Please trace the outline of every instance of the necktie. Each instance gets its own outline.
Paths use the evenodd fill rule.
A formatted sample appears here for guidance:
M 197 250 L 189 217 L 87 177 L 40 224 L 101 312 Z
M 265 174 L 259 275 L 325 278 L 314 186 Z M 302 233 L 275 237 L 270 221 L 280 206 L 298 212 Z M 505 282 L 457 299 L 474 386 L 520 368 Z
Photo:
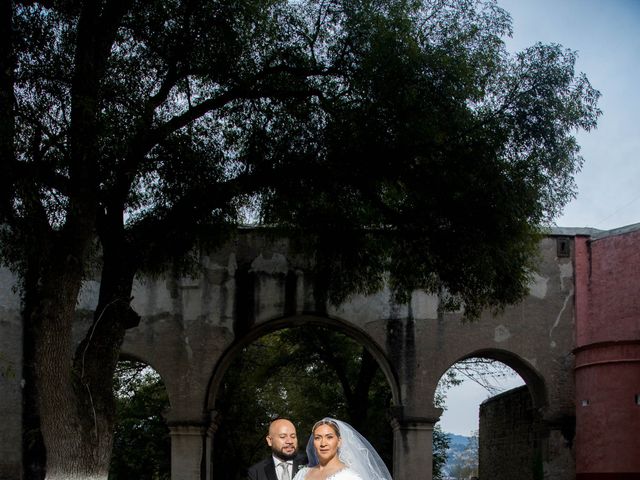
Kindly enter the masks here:
M 280 480 L 291 480 L 287 463 L 282 461 L 279 465 L 282 469 Z

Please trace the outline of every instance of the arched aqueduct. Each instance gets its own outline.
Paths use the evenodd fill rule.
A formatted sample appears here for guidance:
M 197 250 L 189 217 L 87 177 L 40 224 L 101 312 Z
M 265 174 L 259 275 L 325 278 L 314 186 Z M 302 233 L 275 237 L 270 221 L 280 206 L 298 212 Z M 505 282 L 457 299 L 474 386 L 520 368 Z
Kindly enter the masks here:
M 258 337 L 280 328 L 311 323 L 331 325 L 364 345 L 375 356 L 389 383 L 394 403 L 391 413 L 394 436 L 394 478 L 398 480 L 431 479 L 432 430 L 442 412 L 432 405 L 439 378 L 456 362 L 473 356 L 497 359 L 515 369 L 525 381 L 544 427 L 541 436 L 545 478 L 561 479 L 586 478 L 604 468 L 616 472 L 640 472 L 640 464 L 634 455 L 611 466 L 605 461 L 590 464 L 581 449 L 590 448 L 580 430 L 593 428 L 593 421 L 581 411 L 578 398 L 598 389 L 589 379 L 590 372 L 613 365 L 623 368 L 620 379 L 630 384 L 628 390 L 640 394 L 640 309 L 634 297 L 639 298 L 640 230 L 636 227 L 598 237 L 589 230 L 556 229 L 541 241 L 538 267 L 527 298 L 497 315 L 486 313 L 478 322 L 463 322 L 460 313 L 442 313 L 437 297 L 415 290 L 408 304 L 395 304 L 388 290 L 369 296 L 354 296 L 337 307 L 318 300 L 305 258 L 295 253 L 287 239 L 268 239 L 256 231 L 243 231 L 223 248 L 202 256 L 199 273 L 187 278 L 142 279 L 134 289 L 134 307 L 142 316 L 142 323 L 126 335 L 122 352 L 148 362 L 165 381 L 171 406 L 168 416 L 172 442 L 172 478 L 176 480 L 215 479 L 215 465 L 210 464 L 215 396 L 223 374 L 238 350 Z M 17 297 L 10 292 L 11 275 L 4 270 L 0 278 L 0 328 L 2 332 L 0 351 L 20 365 L 20 353 L 9 346 L 21 335 Z M 11 442 L 20 432 L 19 381 L 3 378 L 0 411 L 10 427 L 0 442 L 0 457 L 19 463 L 19 441 Z M 610 319 L 597 319 L 599 288 L 616 288 L 610 283 L 600 287 L 594 282 L 600 268 L 605 279 L 608 265 L 617 265 L 630 294 L 619 300 L 626 311 Z M 629 408 L 624 422 L 630 433 L 622 438 L 640 452 L 636 431 L 640 428 L 640 404 Z M 87 281 L 78 309 L 90 312 L 95 307 L 98 285 Z M 610 258 L 599 267 L 594 258 L 601 246 Z M 620 326 L 613 334 L 608 327 L 618 322 Z M 612 400 L 598 408 L 610 408 Z M 613 243 L 598 243 L 599 238 Z

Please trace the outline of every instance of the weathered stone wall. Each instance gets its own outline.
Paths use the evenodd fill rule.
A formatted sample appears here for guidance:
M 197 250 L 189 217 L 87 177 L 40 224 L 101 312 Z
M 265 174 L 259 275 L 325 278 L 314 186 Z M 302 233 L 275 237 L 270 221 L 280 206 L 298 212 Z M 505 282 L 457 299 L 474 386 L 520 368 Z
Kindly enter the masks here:
M 393 393 L 394 410 L 395 480 L 430 479 L 432 429 L 441 412 L 432 405 L 439 378 L 457 361 L 472 357 L 494 358 L 514 368 L 528 384 L 534 403 L 550 433 L 548 438 L 558 438 L 553 448 L 542 452 L 547 466 L 568 456 L 558 426 L 575 414 L 573 387 L 574 297 L 573 238 L 569 238 L 563 255 L 558 255 L 559 237 L 551 235 L 540 242 L 539 267 L 532 280 L 529 297 L 496 315 L 488 312 L 477 322 L 464 322 L 460 312 L 442 313 L 437 296 L 415 290 L 408 304 L 396 304 L 388 288 L 369 296 L 355 295 L 339 306 L 329 305 L 315 284 L 308 259 L 295 251 L 286 239 L 267 238 L 254 231 L 244 231 L 222 248 L 202 255 L 200 269 L 189 278 L 171 276 L 141 279 L 135 284 L 133 306 L 142 317 L 140 325 L 128 332 L 121 352 L 147 362 L 164 378 L 171 405 L 168 415 L 172 436 L 173 479 L 194 480 L 201 467 L 204 449 L 210 448 L 210 438 L 202 438 L 209 429 L 217 389 L 228 365 L 243 346 L 268 333 L 281 328 L 312 323 L 330 325 L 355 339 L 371 351 L 386 375 Z M 0 304 L 0 349 L 13 344 L 12 356 L 21 357 L 15 346 L 20 345 L 19 306 L 14 296 Z M 100 284 L 88 280 L 79 299 L 76 333 L 79 337 L 89 324 Z M 0 407 L 13 426 L 20 424 L 19 378 L 2 388 Z M 5 458 L 20 458 L 20 441 L 3 437 L 0 447 L 11 453 Z M 8 277 L 0 288 L 10 293 Z M 569 468 L 561 480 L 574 478 Z
M 541 446 L 542 446 L 543 426 L 540 416 L 532 406 L 532 399 L 527 387 L 523 386 L 493 397 L 482 403 L 480 407 L 479 434 L 479 479 L 537 480 L 542 478 L 543 464 Z
M 0 480 L 15 480 L 21 478 L 22 462 L 21 454 L 22 436 L 22 389 L 21 385 L 22 373 L 22 326 L 19 314 L 19 299 L 13 290 L 14 284 L 13 276 L 6 269 L 0 269 Z

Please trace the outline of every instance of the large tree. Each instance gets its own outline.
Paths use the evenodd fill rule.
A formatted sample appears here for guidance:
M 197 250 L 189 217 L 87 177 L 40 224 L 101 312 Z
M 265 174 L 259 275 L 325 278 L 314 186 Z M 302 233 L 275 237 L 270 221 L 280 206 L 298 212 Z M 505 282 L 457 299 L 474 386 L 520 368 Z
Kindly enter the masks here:
M 334 301 L 355 290 L 372 291 L 388 280 L 400 298 L 414 287 L 439 293 L 450 306 L 461 302 L 471 318 L 487 307 L 500 307 L 523 296 L 540 227 L 553 218 L 574 192 L 573 175 L 582 164 L 573 132 L 596 126 L 598 96 L 584 76 L 574 74 L 575 54 L 556 45 L 536 45 L 514 56 L 507 55 L 501 38 L 510 33 L 510 17 L 490 0 L 237 0 L 76 0 L 15 0 L 2 3 L 0 54 L 1 256 L 23 280 L 27 367 L 34 370 L 28 398 L 36 398 L 46 450 L 48 478 L 105 478 L 111 449 L 114 405 L 110 383 L 125 331 L 139 321 L 129 302 L 134 274 L 145 269 L 163 269 L 173 257 L 183 257 L 198 242 L 220 242 L 236 223 L 247 217 L 285 230 L 317 254 L 318 283 Z M 71 340 L 74 311 L 83 280 L 97 266 L 101 275 L 99 303 L 85 339 L 76 347 Z

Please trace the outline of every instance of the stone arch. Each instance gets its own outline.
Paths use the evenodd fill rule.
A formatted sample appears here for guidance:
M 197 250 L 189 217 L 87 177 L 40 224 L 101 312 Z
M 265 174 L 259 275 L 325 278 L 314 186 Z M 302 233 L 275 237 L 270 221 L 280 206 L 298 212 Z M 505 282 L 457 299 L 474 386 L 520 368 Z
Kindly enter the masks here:
M 161 377 L 163 382 L 166 381 L 165 377 L 160 370 L 160 366 L 154 365 L 154 361 L 148 358 L 143 354 L 136 352 L 130 351 L 122 347 L 119 357 L 118 361 L 135 361 L 143 363 L 150 367 Z
M 124 378 L 132 379 L 131 372 L 141 373 L 147 380 L 155 383 L 159 381 L 163 394 L 149 402 L 142 402 L 135 400 L 138 395 L 146 389 L 139 390 L 136 380 L 133 384 L 127 382 L 120 384 L 125 395 L 117 399 L 118 404 L 122 401 L 124 416 L 117 414 L 114 432 L 112 455 L 110 470 L 115 469 L 117 478 L 132 476 L 147 473 L 160 474 L 164 475 L 170 471 L 170 465 L 167 461 L 167 455 L 170 444 L 166 436 L 170 429 L 165 415 L 171 401 L 164 377 L 147 361 L 139 355 L 122 352 L 117 362 L 133 362 L 133 370 L 124 370 Z M 130 452 L 132 448 L 138 451 L 146 451 L 144 456 L 131 457 Z M 149 378 L 149 370 L 154 371 Z M 138 371 L 140 365 L 142 370 Z
M 207 391 L 205 411 L 213 411 L 218 389 L 227 370 L 234 359 L 243 348 L 263 336 L 283 328 L 298 327 L 306 324 L 335 327 L 339 332 L 348 336 L 360 344 L 370 352 L 380 367 L 390 387 L 394 404 L 399 404 L 401 400 L 400 395 L 400 388 L 397 373 L 391 364 L 387 356 L 379 344 L 364 331 L 344 319 L 316 314 L 306 314 L 293 316 L 281 317 L 268 321 L 262 322 L 251 329 L 241 338 L 224 351 L 219 360 L 213 369 Z
M 204 410 L 211 422 L 207 433 L 204 450 L 204 478 L 210 479 L 215 468 L 213 463 L 214 449 L 214 439 L 218 426 L 218 413 L 215 408 L 220 386 L 230 366 L 244 348 L 260 338 L 276 331 L 287 328 L 293 328 L 309 325 L 319 326 L 332 329 L 348 337 L 368 351 L 381 369 L 390 391 L 393 404 L 400 402 L 400 385 L 397 374 L 386 354 L 378 342 L 367 332 L 343 318 L 317 313 L 305 313 L 297 315 L 279 317 L 264 321 L 254 325 L 241 337 L 237 339 L 222 352 L 212 370 L 207 390 Z
M 134 352 L 127 349 L 123 346 L 121 350 L 119 360 L 134 360 L 145 364 L 154 370 L 161 379 L 166 389 L 169 402 L 169 408 L 173 405 L 172 397 L 176 394 L 172 392 L 171 383 L 172 375 L 168 372 L 163 372 L 162 365 L 160 364 L 155 364 L 156 362 L 140 352 Z
M 512 351 L 496 348 L 481 348 L 469 352 L 457 358 L 449 368 L 459 362 L 474 358 L 480 358 L 498 361 L 514 370 L 526 384 L 513 388 L 484 400 L 479 406 L 478 443 L 479 477 L 508 478 L 536 478 L 544 463 L 554 463 L 556 453 L 547 447 L 550 433 L 550 426 L 545 420 L 544 415 L 550 403 L 547 385 L 551 380 L 544 377 L 545 371 L 541 371 L 527 359 Z
M 524 381 L 531 395 L 534 408 L 541 410 L 545 408 L 548 404 L 548 398 L 546 384 L 543 376 L 529 361 L 517 354 L 507 350 L 492 348 L 487 348 L 473 351 L 461 356 L 451 363 L 443 370 L 439 374 L 438 379 L 442 378 L 446 371 L 458 362 L 473 358 L 485 358 L 498 361 L 506 365 L 516 371 Z

